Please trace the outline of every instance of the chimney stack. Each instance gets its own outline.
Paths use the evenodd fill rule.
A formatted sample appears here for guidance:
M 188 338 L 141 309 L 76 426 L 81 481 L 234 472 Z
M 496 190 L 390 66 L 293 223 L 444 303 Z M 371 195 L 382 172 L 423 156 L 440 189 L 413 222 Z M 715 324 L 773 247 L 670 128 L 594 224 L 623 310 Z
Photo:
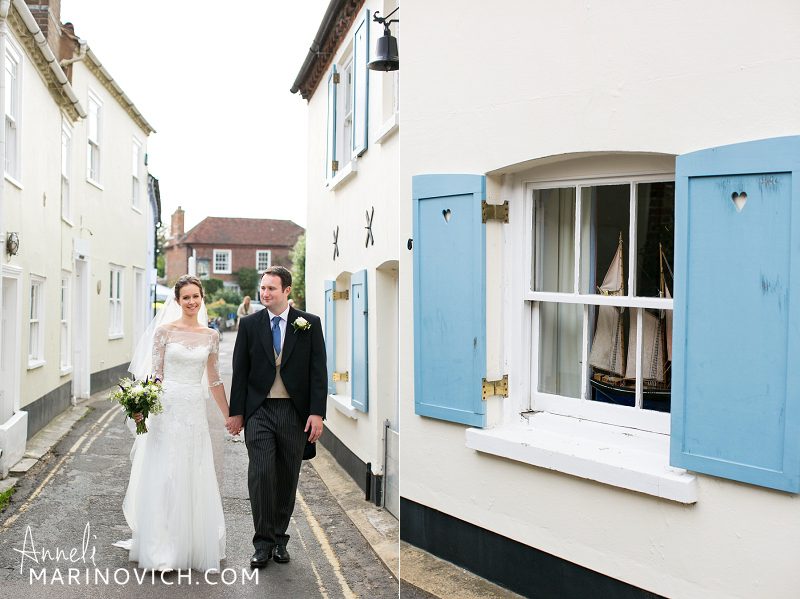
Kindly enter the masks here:
M 171 218 L 171 222 L 170 237 L 176 239 L 184 235 L 184 215 L 185 213 L 179 205 L 176 211 L 172 214 Z
M 61 31 L 60 14 L 61 0 L 25 0 L 28 7 L 47 40 L 48 45 L 56 56 L 60 56 L 60 47 Z

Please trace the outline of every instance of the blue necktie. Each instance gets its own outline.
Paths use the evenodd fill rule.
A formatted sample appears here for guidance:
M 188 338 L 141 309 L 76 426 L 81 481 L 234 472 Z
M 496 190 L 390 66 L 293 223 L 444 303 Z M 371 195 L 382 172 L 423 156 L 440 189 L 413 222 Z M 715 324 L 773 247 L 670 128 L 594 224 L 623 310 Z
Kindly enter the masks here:
M 276 316 L 272 318 L 273 325 L 272 330 L 273 344 L 276 355 L 280 354 L 281 350 L 281 332 L 280 328 L 281 316 Z

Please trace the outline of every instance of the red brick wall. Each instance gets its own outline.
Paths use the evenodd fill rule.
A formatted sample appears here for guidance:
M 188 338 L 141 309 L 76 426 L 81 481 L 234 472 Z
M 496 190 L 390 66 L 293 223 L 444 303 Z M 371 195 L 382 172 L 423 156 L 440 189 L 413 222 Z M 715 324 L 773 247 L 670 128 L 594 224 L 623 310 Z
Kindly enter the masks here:
M 192 250 L 196 251 L 196 260 L 208 259 L 209 263 L 209 277 L 238 284 L 238 277 L 236 273 L 242 268 L 256 268 L 256 250 L 271 250 L 272 265 L 281 265 L 291 270 L 292 265 L 289 248 L 273 248 L 261 246 L 239 246 L 232 248 L 223 246 L 201 245 L 193 245 Z M 178 277 L 186 273 L 188 269 L 188 261 L 191 251 L 185 246 L 179 246 L 174 248 L 170 248 L 165 251 L 167 284 L 172 285 Z M 232 249 L 231 274 L 213 273 L 213 253 L 214 249 L 219 250 Z
M 165 249 L 165 276 L 168 286 L 172 286 L 179 277 L 187 273 L 188 269 L 188 260 L 189 254 L 188 249 L 184 246 L 178 246 Z

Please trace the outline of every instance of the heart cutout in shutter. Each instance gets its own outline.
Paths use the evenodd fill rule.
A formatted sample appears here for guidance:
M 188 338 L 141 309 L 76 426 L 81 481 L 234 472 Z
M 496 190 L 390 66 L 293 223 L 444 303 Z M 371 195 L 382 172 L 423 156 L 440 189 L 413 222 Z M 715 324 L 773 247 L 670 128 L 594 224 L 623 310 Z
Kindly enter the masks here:
M 742 212 L 741 211 L 745 205 L 747 200 L 747 196 L 746 192 L 742 191 L 743 192 L 732 192 L 731 198 L 738 212 Z
M 451 216 L 451 211 L 450 209 L 446 209 L 442 211 L 442 212 L 445 222 L 449 223 Z

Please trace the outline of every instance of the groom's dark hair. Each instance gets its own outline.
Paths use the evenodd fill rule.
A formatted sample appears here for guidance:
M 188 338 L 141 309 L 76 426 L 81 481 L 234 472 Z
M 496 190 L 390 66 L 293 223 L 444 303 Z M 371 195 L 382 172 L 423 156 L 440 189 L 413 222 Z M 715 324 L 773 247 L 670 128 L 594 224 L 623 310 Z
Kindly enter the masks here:
M 281 285 L 283 289 L 292 285 L 292 276 L 289 270 L 282 266 L 271 266 L 265 270 L 262 274 L 261 278 L 266 275 L 278 276 L 281 280 Z

